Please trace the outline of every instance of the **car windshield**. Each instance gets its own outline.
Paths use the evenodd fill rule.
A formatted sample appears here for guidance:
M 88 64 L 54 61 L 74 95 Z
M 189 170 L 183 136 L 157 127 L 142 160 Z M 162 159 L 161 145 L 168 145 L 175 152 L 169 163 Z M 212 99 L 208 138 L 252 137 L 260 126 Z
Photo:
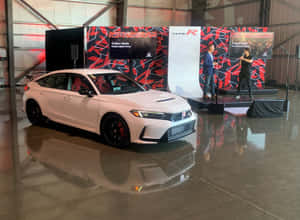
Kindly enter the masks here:
M 117 73 L 112 73 L 114 74 L 95 74 L 89 75 L 89 76 L 101 94 L 115 94 L 115 95 L 119 94 L 123 94 L 140 92 L 145 91 L 138 83 L 133 80 L 130 79 L 121 74 Z

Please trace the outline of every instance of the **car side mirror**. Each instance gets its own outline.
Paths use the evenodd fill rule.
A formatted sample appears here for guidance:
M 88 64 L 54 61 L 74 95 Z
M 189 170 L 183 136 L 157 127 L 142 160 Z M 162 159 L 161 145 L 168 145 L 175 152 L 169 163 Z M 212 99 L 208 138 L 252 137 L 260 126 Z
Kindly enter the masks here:
M 94 95 L 92 91 L 85 88 L 82 88 L 78 91 L 80 95 L 85 95 L 89 97 L 93 97 Z

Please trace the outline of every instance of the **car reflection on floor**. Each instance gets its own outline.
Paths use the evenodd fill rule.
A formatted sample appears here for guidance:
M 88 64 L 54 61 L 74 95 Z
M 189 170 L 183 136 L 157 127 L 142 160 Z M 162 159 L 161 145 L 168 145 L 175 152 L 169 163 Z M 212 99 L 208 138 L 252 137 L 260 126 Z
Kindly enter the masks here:
M 67 132 L 64 130 L 69 128 L 61 128 L 56 125 L 52 125 L 52 128 L 31 126 L 25 129 L 28 153 L 31 157 L 58 177 L 63 180 L 81 187 L 96 188 L 101 186 L 107 189 L 127 193 L 147 193 L 164 190 L 181 184 L 189 179 L 189 171 L 195 164 L 195 149 L 193 145 L 186 141 L 179 141 L 167 144 L 151 145 L 134 145 L 126 149 L 119 149 L 107 146 L 98 141 L 98 136 L 73 129 Z M 71 134 L 76 131 L 76 136 Z M 80 138 L 81 134 L 86 138 Z

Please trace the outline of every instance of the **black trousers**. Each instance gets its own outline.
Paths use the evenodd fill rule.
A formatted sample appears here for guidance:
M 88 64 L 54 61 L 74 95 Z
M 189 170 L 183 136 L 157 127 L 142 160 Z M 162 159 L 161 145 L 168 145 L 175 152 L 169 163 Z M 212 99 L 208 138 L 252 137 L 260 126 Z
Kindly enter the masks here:
M 245 88 L 246 85 L 248 87 L 249 97 L 252 97 L 252 93 L 251 82 L 250 76 L 247 74 L 240 74 L 240 77 L 238 87 L 238 93 L 240 96 L 240 92 L 241 88 Z

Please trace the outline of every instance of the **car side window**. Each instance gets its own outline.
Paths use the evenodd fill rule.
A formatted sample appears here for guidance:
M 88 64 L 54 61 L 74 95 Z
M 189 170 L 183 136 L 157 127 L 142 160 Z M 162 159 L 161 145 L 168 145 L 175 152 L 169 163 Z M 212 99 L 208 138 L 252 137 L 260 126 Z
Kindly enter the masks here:
M 50 88 L 54 88 L 55 86 L 55 76 L 53 75 L 45 77 L 44 77 L 38 80 L 37 82 L 40 86 Z
M 55 74 L 43 78 L 37 81 L 37 82 L 40 86 L 50 88 L 62 90 L 66 90 L 67 88 L 67 75 L 65 74 Z
M 86 77 L 83 76 L 78 74 L 69 74 L 68 81 L 67 90 L 70 91 L 78 92 L 81 89 L 87 89 L 91 91 L 95 94 L 96 94 L 93 87 L 92 86 Z

